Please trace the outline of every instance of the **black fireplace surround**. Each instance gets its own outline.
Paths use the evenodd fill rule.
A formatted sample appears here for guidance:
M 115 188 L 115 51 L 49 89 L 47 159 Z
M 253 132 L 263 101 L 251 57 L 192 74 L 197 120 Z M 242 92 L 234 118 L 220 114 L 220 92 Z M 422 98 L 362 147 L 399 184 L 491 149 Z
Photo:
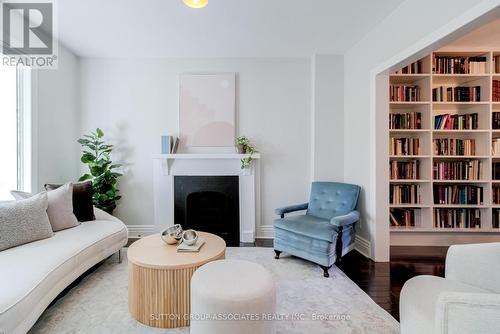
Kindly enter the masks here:
M 174 176 L 174 219 L 176 224 L 181 224 L 183 229 L 191 229 L 213 233 L 223 238 L 228 246 L 238 246 L 240 241 L 239 234 L 239 181 L 238 176 Z

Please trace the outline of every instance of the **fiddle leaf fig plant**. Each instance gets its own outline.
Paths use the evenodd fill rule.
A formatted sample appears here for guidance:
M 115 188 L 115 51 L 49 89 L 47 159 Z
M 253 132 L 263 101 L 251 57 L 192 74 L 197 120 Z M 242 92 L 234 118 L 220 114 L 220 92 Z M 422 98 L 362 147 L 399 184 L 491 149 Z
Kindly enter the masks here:
M 236 143 L 239 149 L 240 153 L 247 154 L 250 156 L 241 159 L 241 169 L 246 169 L 251 167 L 251 163 L 253 159 L 252 155 L 257 152 L 254 147 L 252 143 L 250 141 L 246 136 L 240 136 L 236 138 Z
M 78 143 L 83 147 L 83 153 L 80 161 L 88 166 L 89 172 L 80 177 L 78 181 L 92 181 L 93 193 L 93 204 L 97 207 L 111 214 L 116 207 L 117 202 L 121 197 L 119 191 L 116 187 L 118 178 L 123 175 L 117 171 L 122 165 L 113 163 L 110 156 L 113 149 L 113 145 L 108 144 L 103 140 L 104 135 L 103 131 L 98 127 L 95 131 L 84 135 L 83 138 L 78 139 Z

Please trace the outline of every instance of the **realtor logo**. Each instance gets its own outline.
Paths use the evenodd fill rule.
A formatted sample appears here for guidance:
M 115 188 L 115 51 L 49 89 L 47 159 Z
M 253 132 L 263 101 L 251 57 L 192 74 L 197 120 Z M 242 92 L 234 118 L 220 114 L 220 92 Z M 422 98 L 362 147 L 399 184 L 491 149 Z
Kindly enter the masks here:
M 21 65 L 41 68 L 55 68 L 57 57 L 53 52 L 58 49 L 55 43 L 54 30 L 54 5 L 51 1 L 35 2 L 28 3 L 13 0 L 9 1 L 2 1 L 2 12 L 1 16 L 2 20 L 2 60 L 1 65 L 13 66 L 21 64 Z

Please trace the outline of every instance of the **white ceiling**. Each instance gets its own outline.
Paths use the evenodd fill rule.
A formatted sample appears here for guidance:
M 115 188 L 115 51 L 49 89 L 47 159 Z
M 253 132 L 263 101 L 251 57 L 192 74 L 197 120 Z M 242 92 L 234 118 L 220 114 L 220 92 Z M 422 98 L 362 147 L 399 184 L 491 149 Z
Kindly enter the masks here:
M 242 57 L 307 56 L 317 53 L 343 53 L 358 41 L 367 32 L 394 10 L 404 0 L 209 0 L 208 6 L 203 9 L 189 9 L 179 0 L 59 0 L 57 4 L 59 40 L 78 55 L 96 57 Z

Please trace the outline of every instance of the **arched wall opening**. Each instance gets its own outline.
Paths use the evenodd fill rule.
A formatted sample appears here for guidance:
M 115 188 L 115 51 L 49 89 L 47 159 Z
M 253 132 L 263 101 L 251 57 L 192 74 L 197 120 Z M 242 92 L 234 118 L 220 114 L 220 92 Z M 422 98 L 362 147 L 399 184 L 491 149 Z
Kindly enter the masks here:
M 371 163 L 370 188 L 368 195 L 369 212 L 373 213 L 375 223 L 371 227 L 371 257 L 376 261 L 386 262 L 390 260 L 390 248 L 389 203 L 388 149 L 389 145 L 388 121 L 389 113 L 389 73 L 420 59 L 434 51 L 439 49 L 493 21 L 500 17 L 500 6 L 486 6 L 482 8 L 475 8 L 469 12 L 465 13 L 440 29 L 433 32 L 410 47 L 372 70 L 370 74 L 370 123 L 372 129 L 370 139 L 370 159 Z

